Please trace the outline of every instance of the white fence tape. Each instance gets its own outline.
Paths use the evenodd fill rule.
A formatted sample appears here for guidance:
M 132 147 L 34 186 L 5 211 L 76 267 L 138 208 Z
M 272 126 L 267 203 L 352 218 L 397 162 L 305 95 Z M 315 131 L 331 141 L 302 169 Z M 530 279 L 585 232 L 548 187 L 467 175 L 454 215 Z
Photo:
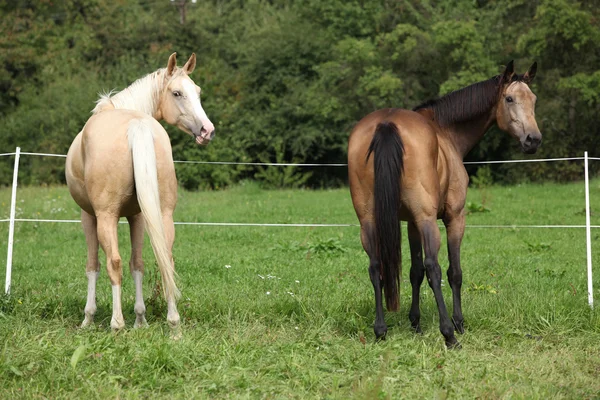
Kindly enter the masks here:
M 359 227 L 359 224 L 324 224 L 302 223 L 254 223 L 232 222 L 188 222 L 182 221 L 173 223 L 176 225 L 204 226 L 232 226 L 273 227 Z M 480 228 L 529 229 L 536 229 L 540 228 L 545 229 L 549 228 L 572 229 L 572 228 L 579 229 L 586 228 L 588 225 L 520 225 L 512 224 L 510 225 L 466 225 L 466 228 Z M 33 219 L 15 218 L 14 222 L 25 222 L 64 223 L 81 223 L 81 220 L 67 220 L 45 219 Z M 600 225 L 590 225 L 590 228 L 595 229 L 600 228 Z M 128 222 L 120 219 L 119 224 L 127 224 Z M 2 219 L 0 222 L 6 222 L 11 221 L 8 219 Z M 440 222 L 440 228 L 446 228 Z
M 565 158 L 559 158 L 537 159 L 528 159 L 506 160 L 486 161 L 466 162 L 462 163 L 466 165 L 489 164 L 500 164 L 521 163 L 544 162 L 564 161 L 583 160 L 585 157 L 567 157 Z
M 347 166 L 347 163 L 282 163 L 260 162 L 246 162 L 224 161 L 206 161 L 184 160 L 175 160 L 174 163 L 195 164 L 220 165 L 235 165 L 258 166 L 287 166 L 310 167 L 343 167 Z M 533 159 L 501 160 L 463 162 L 463 164 L 468 165 L 501 164 L 518 163 L 544 162 L 565 161 L 584 160 L 584 157 L 565 157 L 563 158 Z M 22 152 L 19 154 L 24 155 L 51 157 L 60 157 L 65 158 L 68 156 L 63 154 L 47 153 Z M 10 156 L 16 153 L 2 153 L 0 156 Z M 600 158 L 587 157 L 590 160 L 600 160 Z
M 348 165 L 344 163 L 318 164 L 320 163 L 285 163 L 251 162 L 238 162 L 216 161 L 179 161 L 177 159 L 174 163 L 196 164 L 223 165 L 236 165 L 259 166 L 289 166 L 312 167 L 344 167 Z
M 556 228 L 564 229 L 579 228 L 586 228 L 586 245 L 588 288 L 588 304 L 593 307 L 592 263 L 591 254 L 591 228 L 600 228 L 600 225 L 591 225 L 590 220 L 588 160 L 600 161 L 598 157 L 589 157 L 585 151 L 584 157 L 574 157 L 539 159 L 505 160 L 470 162 L 464 162 L 465 165 L 501 164 L 516 163 L 547 162 L 584 160 L 585 189 L 586 201 L 586 225 L 466 225 L 467 228 L 539 229 Z M 10 219 L 2 219 L 0 222 L 10 222 L 7 258 L 7 265 L 5 293 L 9 295 L 12 266 L 12 255 L 14 228 L 14 222 L 76 223 L 81 220 L 28 219 L 15 218 L 14 211 L 16 200 L 16 195 L 19 160 L 20 155 L 51 157 L 63 157 L 67 155 L 48 153 L 21 152 L 18 146 L 15 153 L 2 153 L 0 156 L 15 156 L 15 163 L 13 179 L 13 189 L 11 201 L 11 210 Z M 208 226 L 240 226 L 263 227 L 357 227 L 359 224 L 322 224 L 300 223 L 246 223 L 224 222 L 175 222 L 175 225 Z M 348 165 L 344 163 L 319 164 L 315 163 L 268 163 L 246 162 L 208 161 L 173 161 L 176 163 L 222 165 L 276 166 L 321 167 L 342 167 Z M 121 224 L 127 221 L 120 221 Z

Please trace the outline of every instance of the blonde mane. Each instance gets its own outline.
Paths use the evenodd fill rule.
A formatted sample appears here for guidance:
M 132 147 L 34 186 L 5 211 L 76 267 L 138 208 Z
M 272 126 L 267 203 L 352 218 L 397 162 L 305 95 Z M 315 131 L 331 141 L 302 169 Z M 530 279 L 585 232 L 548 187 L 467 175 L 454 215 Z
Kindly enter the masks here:
M 137 80 L 128 87 L 117 93 L 113 90 L 106 92 L 100 94 L 92 113 L 95 114 L 107 109 L 127 109 L 139 111 L 151 116 L 153 116 L 157 111 L 161 94 L 166 82 L 164 80 L 166 68 L 162 68 Z M 177 71 L 173 76 L 178 75 Z

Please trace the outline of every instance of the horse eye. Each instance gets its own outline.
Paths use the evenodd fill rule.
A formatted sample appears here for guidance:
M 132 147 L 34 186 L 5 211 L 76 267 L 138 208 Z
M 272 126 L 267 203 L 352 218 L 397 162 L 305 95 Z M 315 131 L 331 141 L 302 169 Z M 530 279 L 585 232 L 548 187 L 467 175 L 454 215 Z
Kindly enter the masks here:
M 513 102 L 513 98 L 511 96 L 507 96 L 509 97 L 506 97 L 506 101 L 509 103 L 512 103 Z
M 181 96 L 181 92 L 179 91 L 173 91 L 173 95 L 176 97 L 180 97 Z

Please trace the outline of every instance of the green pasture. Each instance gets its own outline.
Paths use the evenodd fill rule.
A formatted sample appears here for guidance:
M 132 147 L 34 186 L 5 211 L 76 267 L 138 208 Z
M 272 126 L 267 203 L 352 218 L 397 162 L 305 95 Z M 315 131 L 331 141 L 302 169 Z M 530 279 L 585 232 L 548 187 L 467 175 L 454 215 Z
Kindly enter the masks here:
M 110 332 L 111 302 L 110 284 L 103 268 L 98 286 L 98 311 L 94 328 L 80 330 L 86 294 L 85 243 L 80 224 L 20 222 L 16 224 L 12 292 L 10 297 L 0 297 L 0 398 L 265 398 L 392 399 L 499 398 L 600 398 L 600 314 L 587 306 L 585 229 L 467 228 L 462 248 L 464 313 L 467 333 L 459 336 L 463 349 L 448 352 L 438 328 L 438 316 L 431 291 L 425 282 L 422 293 L 422 336 L 411 332 L 407 316 L 410 299 L 409 256 L 405 228 L 400 312 L 385 315 L 390 328 L 387 340 L 376 344 L 372 330 L 375 304 L 367 271 L 368 260 L 360 245 L 358 227 L 250 227 L 178 226 L 174 254 L 183 296 L 178 305 L 183 321 L 183 340 L 169 340 L 164 301 L 151 296 L 157 275 L 149 243 L 145 246 L 148 328 L 134 331 L 134 291 L 132 279 L 126 272 L 123 289 L 126 330 L 116 333 Z M 267 191 L 250 182 L 226 190 L 209 192 L 180 192 L 175 220 L 192 222 L 357 223 L 347 189 Z M 470 189 L 468 225 L 581 225 L 585 223 L 583 182 Z M 78 219 L 79 212 L 65 187 L 34 187 L 19 189 L 17 215 L 21 218 Z M 600 308 L 600 230 L 592 230 L 596 301 Z M 591 182 L 592 222 L 599 225 L 600 179 Z M 0 189 L 0 220 L 9 216 L 10 189 Z M 0 260 L 4 266 L 8 223 L 0 223 Z M 121 249 L 124 260 L 129 258 L 128 227 L 120 226 Z M 444 272 L 447 266 L 444 238 L 440 259 Z M 447 301 L 451 300 L 448 284 L 443 287 Z

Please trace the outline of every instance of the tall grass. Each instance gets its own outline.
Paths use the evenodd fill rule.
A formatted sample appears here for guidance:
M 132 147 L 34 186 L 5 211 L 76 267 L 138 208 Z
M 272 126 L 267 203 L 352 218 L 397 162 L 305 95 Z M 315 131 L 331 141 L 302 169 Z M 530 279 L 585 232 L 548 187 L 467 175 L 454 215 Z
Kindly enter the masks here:
M 93 329 L 80 330 L 86 293 L 85 240 L 79 224 L 17 223 L 15 237 L 12 296 L 0 298 L 0 398 L 141 398 L 526 398 L 597 398 L 600 394 L 600 317 L 587 306 L 584 229 L 467 229 L 461 250 L 464 275 L 463 301 L 467 332 L 459 337 L 463 350 L 447 351 L 438 328 L 437 309 L 430 289 L 425 284 L 422 291 L 422 335 L 412 334 L 407 316 L 410 297 L 408 242 L 403 228 L 404 275 L 401 285 L 401 312 L 385 314 L 390 328 L 387 341 L 375 343 L 373 331 L 374 301 L 367 271 L 368 260 L 361 247 L 358 227 L 328 228 L 178 226 L 174 255 L 183 297 L 178 306 L 183 320 L 183 340 L 169 340 L 164 301 L 151 297 L 158 275 L 148 242 L 143 253 L 146 264 L 145 290 L 149 328 L 134 330 L 134 287 L 126 271 L 123 296 L 126 330 L 116 333 L 110 332 L 111 302 L 110 286 L 104 268 L 98 283 L 98 311 Z M 196 193 L 181 191 L 175 221 L 302 223 L 356 223 L 347 189 L 320 191 L 291 190 L 265 191 L 250 183 L 224 191 Z M 583 183 L 486 187 L 485 213 L 473 206 L 467 225 L 584 224 Z M 23 218 L 78 219 L 79 212 L 65 187 L 20 188 L 17 213 Z M 128 227 L 120 226 L 121 253 L 125 261 L 129 258 Z M 8 215 L 9 190 L 0 189 L 0 219 Z M 0 224 L 0 261 L 6 258 L 7 223 Z M 600 181 L 591 182 L 593 211 L 600 200 Z M 481 204 L 481 191 L 471 189 L 468 201 Z M 445 244 L 439 256 L 444 270 L 447 266 Z M 595 297 L 600 301 L 600 280 L 597 273 Z M 450 309 L 451 293 L 447 284 L 443 289 Z M 600 253 L 595 247 L 594 263 L 600 266 Z M 592 233 L 597 248 L 599 232 Z

